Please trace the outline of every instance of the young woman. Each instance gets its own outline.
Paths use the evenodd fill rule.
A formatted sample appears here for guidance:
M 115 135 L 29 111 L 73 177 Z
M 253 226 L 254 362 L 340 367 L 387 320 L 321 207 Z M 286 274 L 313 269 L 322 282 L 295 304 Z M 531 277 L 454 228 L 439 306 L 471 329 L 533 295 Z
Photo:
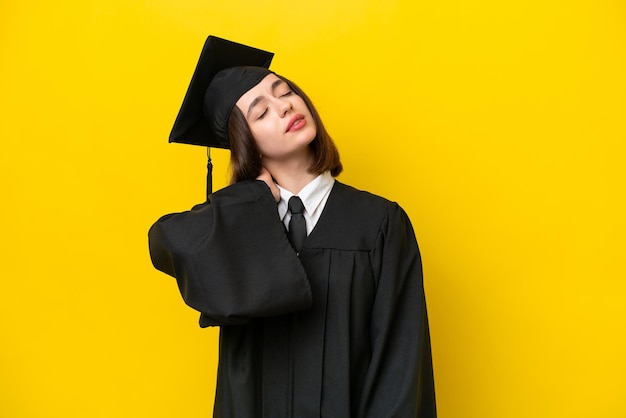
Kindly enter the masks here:
M 204 115 L 213 136 L 229 143 L 234 183 L 210 195 L 208 201 L 188 212 L 166 215 L 151 228 L 149 235 L 152 260 L 156 268 L 175 277 L 185 302 L 201 313 L 201 326 L 220 326 L 220 354 L 214 417 L 373 417 L 436 417 L 430 343 L 419 252 L 409 219 L 398 204 L 348 186 L 334 179 L 342 170 L 339 155 L 310 100 L 295 84 L 263 67 L 234 66 L 218 71 L 204 94 Z

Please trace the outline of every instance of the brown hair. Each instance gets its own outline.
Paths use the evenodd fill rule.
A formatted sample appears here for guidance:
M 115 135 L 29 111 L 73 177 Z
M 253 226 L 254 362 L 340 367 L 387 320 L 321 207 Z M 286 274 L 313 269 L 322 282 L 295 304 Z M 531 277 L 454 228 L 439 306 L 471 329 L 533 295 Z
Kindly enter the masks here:
M 262 166 L 260 154 L 246 120 L 240 109 L 236 105 L 232 110 L 228 122 L 228 135 L 231 152 L 231 165 L 232 171 L 231 184 L 244 180 L 256 179 L 260 174 Z M 301 97 L 310 111 L 315 124 L 317 133 L 315 138 L 309 145 L 314 157 L 309 171 L 316 174 L 320 174 L 328 170 L 334 178 L 343 170 L 338 151 L 332 139 L 326 130 L 317 111 L 309 98 L 296 84 L 281 76 L 276 75 L 287 83 L 294 93 Z

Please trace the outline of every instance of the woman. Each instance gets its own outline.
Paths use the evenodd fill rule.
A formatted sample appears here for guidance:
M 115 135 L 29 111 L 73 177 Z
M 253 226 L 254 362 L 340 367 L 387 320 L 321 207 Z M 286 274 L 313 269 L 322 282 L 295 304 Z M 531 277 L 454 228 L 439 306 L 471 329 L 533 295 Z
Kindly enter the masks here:
M 230 147 L 234 183 L 210 196 L 207 202 L 190 211 L 163 217 L 150 230 L 150 251 L 155 267 L 177 278 L 184 301 L 201 313 L 201 326 L 220 326 L 220 354 L 214 417 L 436 417 L 428 324 L 423 289 L 420 255 L 408 217 L 397 204 L 340 183 L 333 178 L 343 170 L 336 149 L 309 99 L 295 84 L 263 67 L 232 66 L 216 73 L 204 95 L 204 112 L 212 135 Z M 301 237 L 293 236 L 302 227 Z

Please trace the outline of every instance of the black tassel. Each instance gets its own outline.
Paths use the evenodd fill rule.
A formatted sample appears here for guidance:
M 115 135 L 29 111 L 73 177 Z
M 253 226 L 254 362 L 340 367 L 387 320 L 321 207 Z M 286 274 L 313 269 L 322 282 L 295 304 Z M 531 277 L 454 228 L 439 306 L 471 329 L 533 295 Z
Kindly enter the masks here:
M 213 167 L 210 154 L 210 148 L 207 148 L 207 156 L 208 160 L 207 167 L 207 176 L 206 193 L 207 201 L 209 196 L 212 192 L 212 171 Z

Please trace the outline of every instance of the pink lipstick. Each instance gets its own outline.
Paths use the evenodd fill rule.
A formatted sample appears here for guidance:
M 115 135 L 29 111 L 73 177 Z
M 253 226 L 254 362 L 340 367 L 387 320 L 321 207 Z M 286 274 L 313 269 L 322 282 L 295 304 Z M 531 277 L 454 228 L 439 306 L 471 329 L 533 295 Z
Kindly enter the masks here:
M 304 116 L 300 114 L 296 114 L 298 115 L 293 116 L 289 122 L 287 126 L 286 132 L 294 132 L 302 128 L 307 124 L 306 120 Z

